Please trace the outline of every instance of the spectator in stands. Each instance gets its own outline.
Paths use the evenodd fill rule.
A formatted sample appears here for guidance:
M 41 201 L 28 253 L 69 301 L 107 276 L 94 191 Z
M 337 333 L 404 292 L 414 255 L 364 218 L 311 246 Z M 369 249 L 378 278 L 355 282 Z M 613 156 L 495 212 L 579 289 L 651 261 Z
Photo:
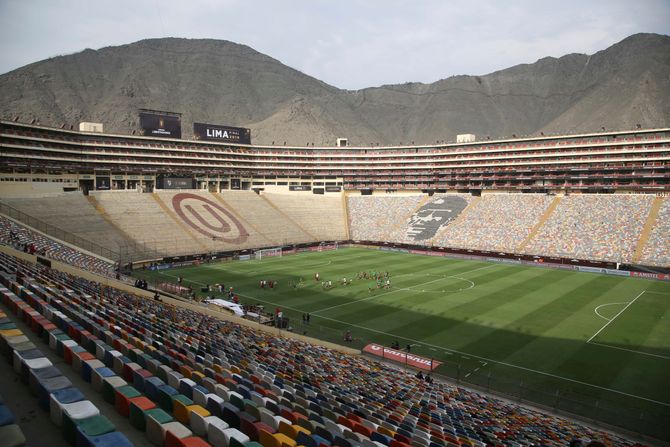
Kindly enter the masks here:
M 347 330 L 345 333 L 344 340 L 346 342 L 352 342 L 353 340 L 351 330 Z

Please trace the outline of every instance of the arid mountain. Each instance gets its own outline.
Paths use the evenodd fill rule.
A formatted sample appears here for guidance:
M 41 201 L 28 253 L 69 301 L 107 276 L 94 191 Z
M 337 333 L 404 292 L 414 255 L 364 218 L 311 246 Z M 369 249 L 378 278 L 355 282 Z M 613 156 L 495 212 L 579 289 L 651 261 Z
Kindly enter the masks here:
M 146 40 L 123 46 L 91 50 L 41 61 L 0 76 L 0 116 L 5 119 L 35 120 L 47 126 L 76 125 L 81 121 L 103 122 L 107 132 L 129 133 L 138 129 L 138 108 L 146 108 L 181 112 L 184 138 L 191 137 L 193 121 L 251 127 L 253 142 L 259 144 L 332 145 L 337 137 L 348 137 L 351 144 L 404 144 L 454 140 L 457 133 L 473 133 L 482 138 L 508 137 L 543 133 L 576 132 L 641 127 L 662 127 L 670 125 L 670 36 L 638 33 L 594 55 L 570 54 L 557 59 L 549 57 L 482 76 L 455 76 L 430 84 L 412 83 L 371 88 L 355 91 L 341 90 L 291 68 L 246 46 L 225 41 L 169 38 Z

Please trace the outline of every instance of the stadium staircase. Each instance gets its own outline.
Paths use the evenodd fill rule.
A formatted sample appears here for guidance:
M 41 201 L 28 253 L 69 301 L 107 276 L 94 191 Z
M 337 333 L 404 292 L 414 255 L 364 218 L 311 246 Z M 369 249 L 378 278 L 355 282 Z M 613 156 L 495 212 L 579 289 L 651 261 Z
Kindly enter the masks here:
M 314 236 L 316 241 L 341 240 L 347 237 L 342 224 L 344 214 L 340 198 L 334 195 L 318 195 L 301 193 L 295 194 L 269 193 L 265 192 L 260 195 L 267 200 L 298 224 L 307 234 Z
M 280 212 L 267 201 L 253 191 L 229 191 L 219 193 L 232 208 L 249 223 L 254 225 L 261 230 L 266 239 L 272 241 L 271 245 L 279 246 L 278 245 L 310 242 L 315 240 L 308 234 L 299 227 L 294 224 L 285 214 Z M 248 243 L 250 247 L 259 247 L 262 245 L 251 241 L 251 237 Z
M 658 219 L 659 213 L 663 200 L 661 197 L 656 197 L 652 204 L 651 209 L 640 235 L 633 258 L 633 262 L 638 263 L 643 255 L 644 249 L 652 230 L 654 227 Z
M 517 253 L 523 253 L 523 251 L 530 242 L 537 234 L 554 212 L 558 206 L 561 200 L 561 196 L 556 196 L 552 202 L 536 224 L 525 239 L 517 248 Z
M 140 250 L 132 241 L 132 239 L 116 221 L 112 218 L 103 205 L 99 203 L 96 197 L 92 195 L 89 195 L 85 197 L 102 218 L 105 221 L 115 229 L 128 240 L 128 244 L 125 243 L 126 253 L 121 253 L 121 255 L 125 254 L 128 260 L 145 259 L 153 259 L 160 256 L 154 251 Z M 121 245 L 119 250 L 123 252 Z
M 345 232 L 345 236 L 346 240 L 351 240 L 350 233 L 350 218 L 348 206 L 348 202 L 346 193 L 342 193 L 341 196 L 342 205 L 343 213 L 343 223 Z
M 481 196 L 477 196 L 472 198 L 472 199 L 466 208 L 451 222 L 443 227 L 438 231 L 434 237 L 427 241 L 426 245 L 433 246 L 444 237 L 444 234 L 450 226 L 466 218 L 468 213 L 478 205 L 481 200 Z
M 193 239 L 193 241 L 205 251 L 209 251 L 209 247 L 202 242 L 178 217 L 164 202 L 158 193 L 152 193 L 151 196 L 162 209 L 183 231 L 186 235 Z
M 310 232 L 301 224 L 286 213 L 279 207 L 275 204 L 267 197 L 261 193 L 260 197 L 269 205 L 273 208 L 290 222 L 311 238 L 311 240 L 316 241 L 320 240 L 320 238 Z

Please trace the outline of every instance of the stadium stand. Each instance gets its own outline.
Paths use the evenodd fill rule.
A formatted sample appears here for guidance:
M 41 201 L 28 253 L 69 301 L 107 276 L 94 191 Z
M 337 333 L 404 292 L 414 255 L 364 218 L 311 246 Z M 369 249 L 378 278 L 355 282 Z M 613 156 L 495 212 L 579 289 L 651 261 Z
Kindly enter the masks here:
M 563 197 L 556 210 L 526 247 L 526 253 L 594 260 L 601 260 L 626 263 L 631 262 L 644 224 L 650 212 L 653 196 L 645 195 L 598 195 L 584 194 Z
M 347 201 L 352 240 L 391 242 L 513 253 L 627 263 L 632 262 L 636 248 L 651 210 L 654 196 L 611 194 L 606 195 L 586 194 L 558 197 L 541 194 L 487 194 L 476 200 L 468 195 L 436 195 L 428 201 L 426 195 L 388 196 L 349 196 Z M 650 231 L 641 262 L 649 265 L 668 267 L 668 200 L 664 199 L 655 225 Z M 468 205 L 456 216 L 449 216 L 446 226 L 444 212 L 431 205 L 445 197 L 461 197 Z M 423 240 L 417 236 L 417 226 L 435 236 Z M 416 219 L 424 210 L 426 216 Z
M 13 247 L 19 250 L 40 255 L 52 259 L 66 263 L 91 272 L 110 277 L 114 276 L 114 267 L 111 263 L 85 253 L 53 240 L 41 234 L 31 230 L 5 217 L 0 215 L 0 243 Z
M 2 198 L 3 202 L 27 215 L 46 222 L 63 231 L 82 238 L 87 241 L 94 241 L 97 245 L 101 246 L 114 253 L 129 252 L 129 238 L 102 217 L 102 216 L 80 191 L 45 197 L 9 198 Z M 133 253 L 128 253 L 128 257 L 133 257 Z
M 235 211 L 240 216 L 254 228 L 259 229 L 269 244 L 255 245 L 258 246 L 275 246 L 282 245 L 286 243 L 295 243 L 314 242 L 313 238 L 303 230 L 295 225 L 288 217 L 280 212 L 268 202 L 252 191 L 226 191 L 214 195 L 222 198 L 225 203 L 230 205 Z
M 518 247 L 530 233 L 532 229 L 552 201 L 554 197 L 544 195 L 514 194 L 492 194 L 483 196 L 476 204 L 469 209 L 465 218 L 454 222 L 441 234 L 435 245 L 480 250 L 514 253 Z
M 61 428 L 65 438 L 81 445 L 131 445 L 86 397 L 97 393 L 105 399 L 105 410 L 112 407 L 155 445 L 268 447 L 329 445 L 341 447 L 434 447 L 504 445 L 566 446 L 573 438 L 596 439 L 617 446 L 638 445 L 621 437 L 468 390 L 439 382 L 428 383 L 403 370 L 359 356 L 354 356 L 292 338 L 280 338 L 233 322 L 217 320 L 201 313 L 122 293 L 114 288 L 102 292 L 97 284 L 2 254 L 0 258 L 0 293 L 3 309 L 26 321 L 37 335 L 91 386 L 75 390 L 36 346 L 11 327 L 0 329 L 1 350 L 14 365 L 15 372 L 36 391 L 42 407 Z
M 391 241 L 389 229 L 393 230 L 403 226 L 398 230 L 404 234 L 404 224 L 411 214 L 426 196 L 422 195 L 413 195 L 363 196 L 353 195 L 348 197 L 347 202 L 349 214 L 350 236 L 352 240 L 375 241 Z
M 648 238 L 642 252 L 641 263 L 654 266 L 670 266 L 670 198 L 662 198 L 661 202 L 655 222 L 655 224 L 651 230 Z
M 345 216 L 340 195 L 330 195 L 322 196 L 311 194 L 289 194 L 263 193 L 262 196 L 268 200 L 284 213 L 299 224 L 305 231 L 314 236 L 313 241 L 328 240 L 346 240 L 346 235 L 344 224 Z
M 92 192 L 90 199 L 76 193 L 38 198 L 3 198 L 11 206 L 57 227 L 108 248 L 121 259 L 139 260 L 181 255 L 346 239 L 347 215 L 351 240 L 374 241 L 445 247 L 626 263 L 635 262 L 664 267 L 668 265 L 667 221 L 668 199 L 659 199 L 657 208 L 652 195 L 582 194 L 557 198 L 542 194 L 487 194 L 478 199 L 465 194 L 349 196 L 346 201 L 348 213 L 343 209 L 340 195 L 329 196 L 270 193 L 257 194 L 251 191 L 233 191 L 217 193 L 196 190 L 180 191 L 162 191 L 150 194 L 127 191 Z M 59 245 L 43 236 L 34 235 L 44 253 L 48 252 L 50 257 L 80 266 L 91 265 L 91 269 L 101 274 L 107 268 L 88 258 L 69 248 L 63 248 L 62 256 L 57 254 Z M 216 206 L 229 214 L 221 221 L 205 210 Z M 194 215 L 190 211 L 194 205 L 203 207 Z M 191 197 L 178 205 L 180 194 Z
M 159 256 L 179 255 L 193 252 L 195 247 L 202 251 L 208 251 L 197 245 L 191 236 L 172 219 L 168 218 L 165 213 L 152 194 L 145 194 L 132 191 L 106 191 L 92 193 L 100 207 L 127 236 L 141 246 L 145 246 L 147 253 L 155 252 Z M 147 256 L 147 258 L 154 258 L 154 256 Z

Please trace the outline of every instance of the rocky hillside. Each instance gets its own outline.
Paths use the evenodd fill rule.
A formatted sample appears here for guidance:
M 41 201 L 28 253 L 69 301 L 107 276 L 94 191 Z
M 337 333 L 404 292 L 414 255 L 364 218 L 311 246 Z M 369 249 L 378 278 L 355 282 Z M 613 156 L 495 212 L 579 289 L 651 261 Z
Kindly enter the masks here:
M 246 46 L 225 41 L 166 38 L 146 40 L 122 46 L 91 50 L 37 62 L 0 76 L 0 116 L 5 119 L 36 120 L 42 124 L 60 127 L 84 121 L 103 122 L 107 132 L 129 133 L 138 129 L 137 109 L 146 108 L 181 112 L 184 138 L 191 137 L 193 121 L 251 127 L 254 143 L 304 145 L 308 143 L 332 145 L 337 137 L 348 137 L 352 144 L 433 143 L 438 140 L 454 140 L 457 133 L 474 133 L 483 138 L 508 137 L 543 133 L 592 131 L 602 129 L 629 129 L 639 124 L 643 127 L 670 126 L 670 36 L 638 33 L 594 55 L 571 54 L 558 58 L 548 58 L 481 76 L 455 76 L 430 84 L 412 83 L 371 88 L 355 91 L 341 90 L 291 68 Z

